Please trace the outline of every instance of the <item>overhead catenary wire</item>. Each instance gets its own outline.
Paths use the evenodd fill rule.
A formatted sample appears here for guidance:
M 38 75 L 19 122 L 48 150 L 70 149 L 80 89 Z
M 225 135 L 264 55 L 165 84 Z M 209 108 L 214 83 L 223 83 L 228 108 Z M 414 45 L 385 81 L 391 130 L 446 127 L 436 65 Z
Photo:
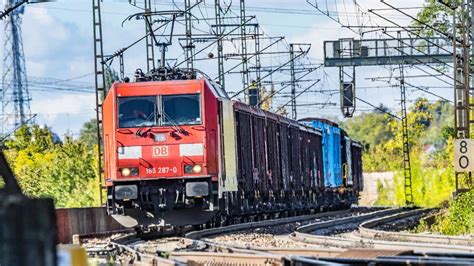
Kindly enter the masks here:
M 264 98 L 260 100 L 259 105 L 259 106 L 266 101 L 290 86 L 290 84 L 288 84 L 279 89 L 280 90 L 275 91 L 269 95 Z M 318 67 L 313 69 L 309 69 L 308 72 L 298 78 L 296 78 L 296 81 L 304 78 L 321 67 L 322 66 L 323 66 L 322 64 Z
M 295 99 L 304 94 L 304 93 L 312 88 L 313 88 L 313 86 L 320 82 L 320 79 L 318 79 L 307 87 L 307 88 L 300 92 L 295 95 L 294 98 Z M 290 99 L 289 101 L 282 105 L 277 108 L 276 110 L 280 110 L 290 104 L 293 100 L 294 99 Z
M 263 79 L 269 76 L 273 73 L 274 73 L 285 66 L 308 52 L 301 52 L 292 59 L 291 59 L 286 62 L 282 64 L 278 67 L 272 71 L 271 71 L 267 74 L 262 77 L 261 79 Z M 233 98 L 234 98 L 249 88 L 252 85 L 250 85 L 239 91 L 235 94 L 230 97 Z
M 410 29 L 388 19 L 387 16 L 383 16 L 375 13 L 375 9 L 371 9 L 370 12 L 387 21 L 396 26 L 391 26 L 393 27 L 400 28 L 408 31 L 427 41 L 430 42 L 430 40 L 424 37 L 417 34 Z M 429 91 L 421 87 L 415 85 L 410 87 L 412 87 L 425 92 L 441 99 L 445 101 L 447 100 L 446 98 Z M 425 65 L 434 70 L 440 75 L 452 79 L 452 77 L 447 75 L 441 71 L 426 64 Z M 426 72 L 426 70 L 421 70 L 429 74 L 430 74 L 434 77 L 448 84 L 451 84 L 437 76 L 430 73 Z M 398 39 L 389 34 L 386 30 L 382 30 L 382 34 L 383 33 L 395 40 L 399 40 Z M 450 51 L 448 51 L 444 48 L 434 43 L 431 43 L 440 49 L 442 49 L 450 54 Z M 323 12 L 318 6 L 311 3 L 307 0 L 307 2 L 321 12 Z M 334 20 L 344 27 L 345 25 L 331 17 Z M 440 61 L 438 62 L 442 64 L 451 67 L 450 65 Z M 370 26 L 374 28 L 382 27 L 378 25 L 376 26 Z M 418 66 L 413 66 L 418 69 L 422 69 Z M 359 25 L 357 27 L 363 28 L 363 26 Z M 416 48 L 411 45 L 408 47 Z M 349 24 L 347 27 L 351 30 Z M 402 42 L 406 45 L 408 43 Z M 424 53 L 425 55 L 429 56 L 428 54 Z M 405 51 L 399 51 L 403 53 Z M 406 12 L 401 11 L 405 14 Z M 417 60 L 420 62 L 422 61 Z

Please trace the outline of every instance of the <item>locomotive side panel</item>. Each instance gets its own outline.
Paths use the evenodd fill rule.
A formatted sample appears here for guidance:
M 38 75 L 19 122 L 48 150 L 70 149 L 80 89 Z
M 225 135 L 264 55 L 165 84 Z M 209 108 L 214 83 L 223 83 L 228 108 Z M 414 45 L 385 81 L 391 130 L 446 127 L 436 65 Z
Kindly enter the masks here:
M 218 115 L 219 114 L 218 107 L 218 102 L 210 89 L 206 88 L 203 93 L 204 93 L 204 99 L 202 107 L 204 111 L 206 120 L 205 127 L 201 126 L 195 126 L 194 129 L 200 131 L 205 130 L 206 134 L 205 135 L 204 147 L 206 154 L 207 159 L 205 167 L 206 167 L 208 175 L 211 175 L 213 181 L 217 181 L 217 179 L 219 168 L 218 162 L 219 158 L 218 147 L 218 130 L 219 126 Z M 203 86 L 209 86 L 208 84 L 204 83 Z
M 110 121 L 110 123 L 103 123 L 104 159 L 104 175 L 106 182 L 110 185 L 112 184 L 107 181 L 116 178 L 117 173 L 116 169 L 117 155 L 115 151 L 117 150 L 115 139 L 115 118 L 116 100 L 115 102 L 116 94 L 116 90 L 115 85 L 109 90 L 109 92 L 103 103 L 103 115 L 102 119 L 105 121 Z

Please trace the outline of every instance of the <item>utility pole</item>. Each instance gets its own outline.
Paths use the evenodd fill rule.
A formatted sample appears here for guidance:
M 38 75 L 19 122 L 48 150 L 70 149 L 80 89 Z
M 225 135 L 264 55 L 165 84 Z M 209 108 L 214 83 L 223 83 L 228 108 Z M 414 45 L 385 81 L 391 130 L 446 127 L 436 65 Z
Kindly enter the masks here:
M 146 43 L 147 68 L 148 73 L 149 72 L 156 67 L 155 66 L 154 45 L 154 43 L 152 29 L 148 24 L 149 23 L 153 24 L 152 23 L 152 21 L 146 21 L 150 18 L 151 8 L 151 0 L 144 0 L 144 9 L 145 15 L 144 17 L 145 21 Z
M 104 176 L 102 162 L 103 157 L 102 136 L 102 104 L 106 94 L 105 83 L 105 71 L 103 61 L 104 61 L 102 32 L 101 15 L 101 0 L 92 0 L 93 10 L 93 23 L 94 45 L 94 55 L 95 77 L 95 85 L 96 107 L 97 134 L 98 146 L 98 175 L 100 187 L 100 199 L 101 205 L 104 205 L 103 198 L 104 188 L 105 190 L 104 181 Z
M 295 71 L 295 67 L 294 44 L 290 44 L 290 68 L 291 96 L 292 120 L 293 119 L 297 120 L 297 116 L 296 95 L 296 84 Z
M 254 25 L 255 54 L 255 74 L 256 80 L 255 78 L 256 88 L 255 96 L 256 100 L 257 107 L 260 101 L 261 77 L 261 67 L 260 52 L 261 54 L 260 47 L 260 33 L 259 26 L 257 23 L 256 25 Z
M 22 38 L 22 32 L 21 25 L 22 21 L 21 16 L 24 11 L 24 6 L 20 6 L 27 1 L 20 2 L 13 0 L 8 0 L 3 2 L 5 3 L 5 12 L 2 12 L 2 19 L 4 16 L 4 39 L 3 68 L 1 97 L 2 105 L 2 135 L 12 128 L 16 128 L 26 122 L 30 118 L 31 114 L 30 106 L 31 98 L 28 88 L 25 60 Z
M 220 4 L 220 0 L 215 0 L 215 15 L 216 27 L 215 34 L 217 38 L 217 45 L 218 75 L 218 81 L 221 86 L 225 89 L 224 65 L 223 44 L 223 40 L 222 36 L 223 32 L 222 19 L 222 12 Z
M 409 137 L 407 116 L 406 99 L 406 91 L 404 75 L 404 68 L 402 63 L 399 66 L 400 75 L 399 79 L 400 87 L 401 99 L 402 121 L 402 136 L 403 154 L 404 184 L 405 202 L 407 206 L 413 205 L 412 184 L 411 164 L 410 157 L 410 148 Z M 401 31 L 397 31 L 398 39 L 401 40 Z M 399 40 L 399 50 L 403 45 Z
M 185 21 L 186 33 L 185 31 L 186 39 L 186 43 L 185 50 L 187 67 L 190 72 L 194 67 L 193 68 L 194 52 L 194 44 L 192 40 L 192 15 L 190 10 L 191 8 L 191 0 L 185 0 Z
M 469 56 L 474 56 L 473 49 L 469 49 L 469 32 L 473 32 L 471 25 L 474 18 L 468 14 L 473 12 L 472 7 L 472 0 L 463 1 L 459 6 L 453 6 L 453 49 L 454 71 L 454 75 L 455 123 L 455 137 L 456 139 L 454 147 L 456 155 L 458 150 L 461 154 L 459 158 L 455 163 L 457 170 L 455 174 L 455 179 L 456 195 L 472 188 L 472 162 L 464 161 L 464 150 L 467 150 L 467 142 L 472 142 L 470 132 L 474 121 L 470 119 L 470 115 L 473 105 L 470 99 L 472 91 L 470 87 L 470 79 L 469 75 L 473 70 L 470 65 Z
M 245 88 L 249 87 L 249 72 L 247 58 L 247 27 L 245 24 L 246 17 L 245 6 L 245 0 L 240 0 L 240 22 L 242 26 L 241 27 L 241 35 L 240 37 L 241 41 L 242 73 L 242 82 L 243 88 Z M 248 103 L 252 105 L 252 102 L 250 94 L 250 88 L 248 91 L 244 92 L 244 97 Z
M 245 8 L 245 0 L 240 0 L 240 25 L 241 52 L 242 80 L 242 84 L 243 88 L 249 88 L 244 91 L 244 97 L 247 103 L 253 106 L 257 106 L 259 102 L 260 90 L 261 85 L 260 82 L 260 61 L 259 48 L 260 50 L 258 24 L 253 24 L 255 31 L 254 37 L 255 43 L 255 54 L 256 74 L 256 78 L 250 82 L 250 73 L 248 65 L 249 56 L 247 46 L 247 37 L 250 35 L 247 35 L 247 25 L 246 20 L 247 20 Z

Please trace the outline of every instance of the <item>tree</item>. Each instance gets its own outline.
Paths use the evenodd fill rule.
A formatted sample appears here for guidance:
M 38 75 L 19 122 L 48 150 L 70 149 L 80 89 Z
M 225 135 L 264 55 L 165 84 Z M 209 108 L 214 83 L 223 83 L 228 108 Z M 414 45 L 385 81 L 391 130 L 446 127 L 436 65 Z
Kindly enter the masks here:
M 82 128 L 80 132 L 79 140 L 84 143 L 90 148 L 91 148 L 98 143 L 97 134 L 97 120 L 94 118 L 84 123 Z
M 343 124 L 342 125 L 351 137 L 360 141 L 365 144 L 369 144 L 370 147 L 375 147 L 381 143 L 385 142 L 393 137 L 393 133 L 389 129 L 387 126 L 392 120 L 389 116 L 384 113 L 375 110 L 371 113 L 365 113 L 359 116 L 357 116 Z
M 120 80 L 117 71 L 116 71 L 108 66 L 106 66 L 105 69 L 105 82 L 104 87 L 105 85 L 105 90 L 108 91 L 111 87 L 114 82 Z
M 7 140 L 5 153 L 24 193 L 29 196 L 36 197 L 46 196 L 54 199 L 56 207 L 72 207 L 91 206 L 98 205 L 99 200 L 98 196 L 99 190 L 98 186 L 94 150 L 87 147 L 85 143 L 67 137 L 63 143 L 55 143 L 53 140 L 53 134 L 49 128 L 36 125 L 29 126 L 25 125 L 16 132 L 13 137 Z
M 383 114 L 390 113 L 390 108 L 381 103 L 380 104 L 377 109 L 376 107 L 373 111 L 373 112 L 379 114 Z
M 417 33 L 423 36 L 431 37 L 438 36 L 442 33 L 445 34 L 452 32 L 452 10 L 449 6 L 449 4 L 444 4 L 437 0 L 426 0 L 423 8 L 416 16 L 417 20 L 412 21 L 413 26 L 417 27 Z M 425 26 L 429 24 L 429 27 Z
M 409 109 L 407 113 L 412 176 L 413 191 L 415 202 L 418 206 L 437 206 L 450 197 L 453 190 L 454 169 L 451 164 L 452 160 L 452 137 L 449 129 L 453 122 L 453 106 L 447 102 L 439 101 L 432 104 L 423 98 L 419 98 Z M 403 190 L 404 186 L 403 171 L 402 126 L 400 121 L 385 114 L 374 111 L 370 113 L 366 113 L 353 118 L 343 125 L 351 138 L 358 140 L 365 144 L 369 144 L 370 148 L 363 153 L 364 171 L 395 171 L 395 186 L 383 189 L 391 190 L 383 194 L 379 201 L 396 205 L 404 205 L 404 195 Z
M 270 110 L 272 107 L 273 100 L 275 93 L 274 86 L 272 83 L 270 91 L 267 92 L 267 90 L 265 86 L 262 86 L 260 90 L 260 97 L 261 101 L 260 108 L 264 110 Z

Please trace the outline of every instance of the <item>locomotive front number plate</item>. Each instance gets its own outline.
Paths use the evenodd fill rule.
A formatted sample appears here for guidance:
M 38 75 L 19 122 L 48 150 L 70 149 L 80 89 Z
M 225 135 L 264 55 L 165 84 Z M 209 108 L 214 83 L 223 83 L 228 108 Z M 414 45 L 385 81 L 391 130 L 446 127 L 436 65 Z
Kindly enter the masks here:
M 155 146 L 157 147 L 153 147 L 153 157 L 165 157 L 169 156 L 169 147 L 167 146 Z

